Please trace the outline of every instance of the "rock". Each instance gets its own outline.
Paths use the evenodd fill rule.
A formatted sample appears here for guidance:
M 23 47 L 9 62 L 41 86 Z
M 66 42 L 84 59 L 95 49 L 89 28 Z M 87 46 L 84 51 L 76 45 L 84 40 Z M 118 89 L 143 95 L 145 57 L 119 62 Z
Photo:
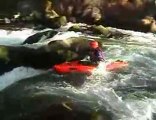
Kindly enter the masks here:
M 147 16 L 152 16 L 155 20 L 155 14 L 156 14 L 155 10 L 156 6 L 155 7 L 155 2 L 150 0 L 118 0 L 114 1 L 92 0 L 76 0 L 78 1 L 72 0 L 67 0 L 69 1 L 63 0 L 15 0 L 14 2 L 10 0 L 6 0 L 0 3 L 1 6 L 0 9 L 2 13 L 8 14 L 12 16 L 16 13 L 20 12 L 20 15 L 16 21 L 15 19 L 16 23 L 18 20 L 23 22 L 34 23 L 35 25 L 42 24 L 47 27 L 57 28 L 61 26 L 66 24 L 66 22 L 78 22 L 90 24 L 95 25 L 93 24 L 115 27 L 125 29 L 135 30 L 139 31 L 148 32 L 155 32 L 155 21 L 148 25 L 143 23 L 142 22 L 142 18 L 143 19 Z
M 8 64 L 10 64 L 10 63 L 17 66 L 23 66 L 36 68 L 43 69 L 47 69 L 56 64 L 58 64 L 66 61 L 79 60 L 83 59 L 88 53 L 89 51 L 88 40 L 80 37 L 81 38 L 72 38 L 64 40 L 58 40 L 49 42 L 48 44 L 37 48 L 32 48 L 24 46 L 0 46 L 0 60 L 2 60 Z
M 37 33 L 27 38 L 23 43 L 24 44 L 31 44 L 36 43 L 41 40 L 43 41 L 47 39 L 52 37 L 57 34 L 57 31 L 49 30 L 48 31 L 44 31 L 44 32 Z
M 59 17 L 59 15 L 53 10 L 52 6 L 52 2 L 48 0 L 46 2 L 46 6 L 45 4 L 46 8 L 45 6 L 46 17 L 49 18 Z
M 58 16 L 60 17 L 48 18 L 50 19 L 45 19 L 42 24 L 48 27 L 53 28 L 58 28 L 67 24 L 67 21 L 65 16 Z
M 156 31 L 156 21 L 154 19 L 151 23 L 151 27 L 149 31 L 153 32 L 154 34 Z
M 81 31 L 81 27 L 79 25 L 75 25 L 71 27 L 67 30 L 70 31 L 80 32 Z
M 8 63 L 13 63 L 15 65 L 20 66 L 24 66 L 38 68 L 44 69 L 48 68 L 53 65 L 57 63 L 60 63 L 65 61 L 65 57 L 64 59 L 63 56 L 59 55 L 56 51 L 52 51 L 48 52 L 43 48 L 42 47 L 37 49 L 29 48 L 22 46 L 15 47 L 9 46 L 3 46 L 4 49 L 7 50 L 7 51 L 1 54 L 0 59 L 1 60 L 6 60 L 4 61 Z M 5 54 L 6 53 L 8 54 Z
M 57 50 L 61 50 L 59 49 L 61 48 L 65 50 L 68 50 L 72 52 L 77 54 L 76 56 L 74 55 L 72 56 L 71 54 L 70 58 L 67 59 L 70 60 L 68 59 L 72 60 L 76 59 L 76 60 L 80 59 L 78 60 L 82 59 L 87 55 L 88 55 L 89 50 L 89 46 L 88 41 L 89 43 L 88 39 L 87 39 L 83 37 L 76 38 L 72 37 L 74 38 L 71 38 L 64 40 L 61 41 L 61 40 L 49 42 L 48 47 L 48 49 L 53 50 L 53 49 Z
M 149 32 L 147 31 L 156 32 L 156 22 L 154 18 L 149 16 L 146 16 L 145 18 L 141 20 L 141 25 L 142 23 L 144 27 L 147 32 Z
M 76 24 L 72 26 L 67 30 L 69 31 L 82 32 L 83 33 L 90 34 L 94 34 L 94 32 L 92 28 L 92 26 L 86 25 L 82 25 Z
M 69 28 L 68 30 L 70 31 L 81 32 L 83 33 L 96 35 L 96 34 L 105 36 L 107 38 L 120 38 L 128 36 L 130 35 L 128 35 L 116 30 L 114 30 L 110 27 L 105 27 L 101 25 L 82 25 L 76 24 L 78 25 L 75 25 Z
M 110 28 L 106 27 L 105 27 L 101 25 L 97 26 L 96 25 L 92 26 L 92 28 L 95 34 L 98 33 L 96 34 L 101 34 L 106 36 L 110 35 Z
M 9 53 L 8 49 L 6 47 L 2 46 L 0 46 L 0 59 L 6 62 L 6 63 L 9 62 L 9 56 L 8 58 Z

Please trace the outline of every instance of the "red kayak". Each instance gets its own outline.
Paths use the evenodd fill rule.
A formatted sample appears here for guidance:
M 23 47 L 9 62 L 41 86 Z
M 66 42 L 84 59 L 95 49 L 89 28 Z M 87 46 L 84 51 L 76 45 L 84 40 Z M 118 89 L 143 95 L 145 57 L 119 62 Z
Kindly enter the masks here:
M 74 61 L 70 62 L 66 62 L 61 64 L 54 65 L 53 69 L 55 69 L 53 70 L 60 74 L 66 74 L 76 72 L 78 73 L 91 74 L 94 69 L 96 69 L 97 65 L 94 65 L 86 63 L 79 61 Z M 122 61 L 113 61 L 115 62 L 111 62 L 107 64 L 106 65 L 106 70 L 109 71 L 114 71 L 124 68 L 128 66 L 128 62 Z
M 128 62 L 124 61 L 118 61 L 120 60 L 116 61 L 110 63 L 106 65 L 106 70 L 109 71 L 115 71 L 123 68 L 128 67 L 129 63 L 128 65 Z

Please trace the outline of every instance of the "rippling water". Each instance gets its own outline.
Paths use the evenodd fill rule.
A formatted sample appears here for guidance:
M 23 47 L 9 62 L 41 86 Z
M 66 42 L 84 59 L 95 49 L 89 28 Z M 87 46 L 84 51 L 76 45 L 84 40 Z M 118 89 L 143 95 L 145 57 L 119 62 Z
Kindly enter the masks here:
M 155 43 L 156 39 L 154 34 L 147 34 L 131 31 L 119 30 L 126 33 L 130 35 L 129 37 L 114 39 L 116 38 L 111 38 L 107 39 L 102 36 L 98 36 L 103 44 L 103 49 L 106 55 L 106 61 L 110 61 L 118 59 L 125 60 L 129 62 L 129 67 L 120 71 L 112 72 L 101 71 L 102 68 L 99 65 L 99 72 L 98 70 L 91 76 L 87 76 L 78 74 L 62 75 L 58 75 L 54 73 L 38 70 L 31 68 L 25 68 L 23 67 L 17 68 L 12 71 L 0 76 L 0 87 L 1 91 L 0 96 L 0 117 L 4 120 L 47 120 L 54 119 L 77 120 L 123 120 L 152 120 L 156 119 L 155 115 L 156 109 L 156 67 L 156 52 Z M 0 38 L 0 43 L 4 43 L 3 39 Z

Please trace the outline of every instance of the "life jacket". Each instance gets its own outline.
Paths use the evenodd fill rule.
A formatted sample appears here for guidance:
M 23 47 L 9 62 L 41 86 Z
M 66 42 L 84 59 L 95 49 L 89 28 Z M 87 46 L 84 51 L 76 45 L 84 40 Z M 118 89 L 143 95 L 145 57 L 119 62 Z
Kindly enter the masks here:
M 105 57 L 104 54 L 104 52 L 99 48 L 95 49 L 95 50 L 91 52 L 90 59 L 92 62 L 103 61 Z

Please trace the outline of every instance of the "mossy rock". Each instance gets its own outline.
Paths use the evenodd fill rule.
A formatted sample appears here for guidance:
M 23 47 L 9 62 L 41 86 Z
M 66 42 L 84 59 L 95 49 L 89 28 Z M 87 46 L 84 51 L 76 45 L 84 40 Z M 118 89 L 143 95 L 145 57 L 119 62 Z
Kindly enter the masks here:
M 9 53 L 7 48 L 3 46 L 0 46 L 0 59 L 1 59 L 7 62 L 9 61 L 8 53 L 9 55 Z
M 110 28 L 102 26 L 103 25 L 95 26 L 97 25 L 93 25 L 92 28 L 94 32 L 94 33 L 101 34 L 106 36 L 110 35 Z
M 65 16 L 58 16 L 60 17 L 51 18 L 47 19 L 44 24 L 46 25 L 44 26 L 47 26 L 51 28 L 58 28 L 67 24 L 67 20 Z
M 81 27 L 79 25 L 75 25 L 73 26 L 68 29 L 69 31 L 73 31 L 77 32 L 81 31 Z
M 65 16 L 61 16 L 59 20 L 60 25 L 63 26 L 67 24 L 67 20 Z

